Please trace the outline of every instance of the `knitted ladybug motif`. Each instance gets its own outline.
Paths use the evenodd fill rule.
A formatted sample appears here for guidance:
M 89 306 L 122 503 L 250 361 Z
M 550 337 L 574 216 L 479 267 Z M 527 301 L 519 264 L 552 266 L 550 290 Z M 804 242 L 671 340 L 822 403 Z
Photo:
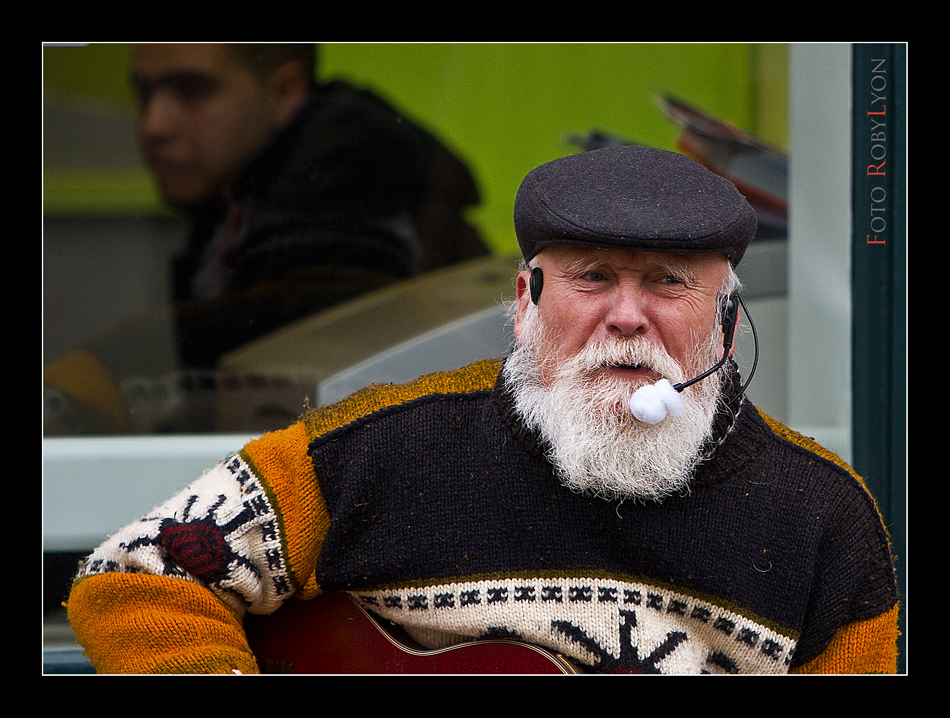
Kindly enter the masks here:
M 159 534 L 159 543 L 165 551 L 178 565 L 191 573 L 200 580 L 207 582 L 221 580 L 226 574 L 232 555 L 221 529 L 208 518 L 184 522 L 170 520 L 165 522 Z

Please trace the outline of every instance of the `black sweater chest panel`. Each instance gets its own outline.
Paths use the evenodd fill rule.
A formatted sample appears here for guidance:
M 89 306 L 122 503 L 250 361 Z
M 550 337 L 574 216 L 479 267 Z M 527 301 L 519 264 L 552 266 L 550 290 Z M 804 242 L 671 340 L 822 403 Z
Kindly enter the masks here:
M 548 573 L 614 575 L 648 580 L 734 604 L 794 630 L 801 630 L 820 542 L 821 524 L 808 521 L 807 486 L 792 481 L 755 483 L 762 459 L 747 461 L 737 475 L 659 504 L 609 502 L 569 491 L 559 484 L 548 463 L 526 451 L 505 426 L 491 392 L 428 397 L 366 417 L 315 440 L 310 447 L 315 469 L 333 521 L 322 550 L 316 574 L 326 590 L 368 588 L 485 575 Z

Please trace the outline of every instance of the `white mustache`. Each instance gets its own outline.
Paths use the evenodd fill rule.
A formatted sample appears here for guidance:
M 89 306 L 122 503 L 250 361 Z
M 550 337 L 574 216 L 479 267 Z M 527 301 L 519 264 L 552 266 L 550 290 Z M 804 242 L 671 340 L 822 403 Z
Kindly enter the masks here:
M 616 367 L 646 368 L 673 382 L 682 381 L 685 376 L 683 369 L 664 349 L 649 341 L 638 338 L 619 338 L 606 340 L 584 348 L 576 358 L 580 369 L 588 373 Z

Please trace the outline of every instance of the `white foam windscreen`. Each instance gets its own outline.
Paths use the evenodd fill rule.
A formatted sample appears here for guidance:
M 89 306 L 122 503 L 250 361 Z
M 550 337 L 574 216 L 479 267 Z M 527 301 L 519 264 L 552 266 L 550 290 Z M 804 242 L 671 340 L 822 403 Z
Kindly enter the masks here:
M 638 420 L 651 424 L 656 424 L 663 420 L 667 415 L 678 416 L 683 412 L 682 398 L 667 379 L 662 379 L 655 384 L 643 386 L 634 393 L 629 402 L 631 411 Z

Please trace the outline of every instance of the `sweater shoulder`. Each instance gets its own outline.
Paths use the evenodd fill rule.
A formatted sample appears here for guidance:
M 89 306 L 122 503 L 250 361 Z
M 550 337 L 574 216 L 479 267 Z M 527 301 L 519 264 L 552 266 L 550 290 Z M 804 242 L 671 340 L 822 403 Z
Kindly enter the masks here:
M 394 409 L 428 397 L 470 394 L 489 391 L 495 387 L 502 359 L 485 359 L 454 370 L 427 374 L 405 384 L 371 384 L 337 403 L 312 410 L 303 416 L 303 423 L 308 437 L 311 441 L 328 433 L 383 411 Z
M 813 438 L 805 435 L 789 427 L 775 419 L 756 407 L 758 413 L 764 421 L 773 436 L 789 445 L 802 454 L 812 454 L 820 458 L 839 471 L 848 475 L 867 492 L 867 488 L 862 477 L 844 460 L 840 456 L 821 445 Z
M 872 511 L 883 524 L 883 515 L 875 498 L 863 478 L 843 459 L 834 452 L 824 447 L 815 440 L 785 425 L 757 408 L 758 413 L 765 423 L 769 431 L 777 441 L 799 456 L 813 468 L 816 462 L 825 466 L 828 476 L 837 476 L 841 485 L 849 487 L 859 496 L 859 501 L 869 504 Z

